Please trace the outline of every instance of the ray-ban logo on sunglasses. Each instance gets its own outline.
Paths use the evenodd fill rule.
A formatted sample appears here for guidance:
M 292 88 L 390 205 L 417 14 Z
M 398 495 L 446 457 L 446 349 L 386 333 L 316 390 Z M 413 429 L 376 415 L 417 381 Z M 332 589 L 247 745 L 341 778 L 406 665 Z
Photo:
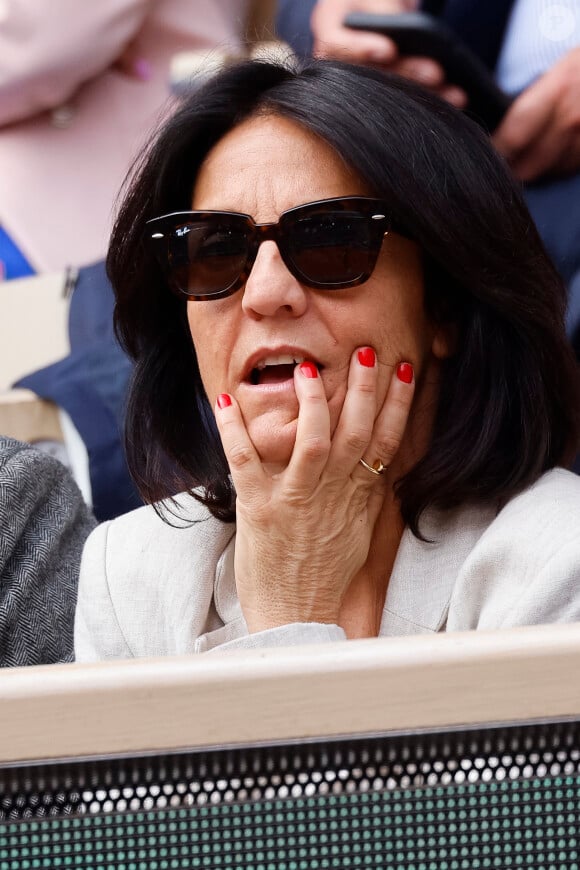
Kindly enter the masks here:
M 175 228 L 174 235 L 180 237 L 187 235 L 191 231 L 191 227 L 187 226 L 182 227 Z M 156 239 L 161 239 L 165 237 L 165 234 L 160 232 L 151 234 L 151 238 Z

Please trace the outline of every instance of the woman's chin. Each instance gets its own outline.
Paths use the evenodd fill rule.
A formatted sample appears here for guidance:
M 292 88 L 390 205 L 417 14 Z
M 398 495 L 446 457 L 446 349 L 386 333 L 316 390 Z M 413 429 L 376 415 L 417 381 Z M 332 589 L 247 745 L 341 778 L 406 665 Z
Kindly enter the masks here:
M 248 427 L 248 432 L 255 448 L 262 462 L 271 471 L 280 471 L 288 465 L 294 449 L 296 439 L 297 419 L 285 422 L 257 418 Z

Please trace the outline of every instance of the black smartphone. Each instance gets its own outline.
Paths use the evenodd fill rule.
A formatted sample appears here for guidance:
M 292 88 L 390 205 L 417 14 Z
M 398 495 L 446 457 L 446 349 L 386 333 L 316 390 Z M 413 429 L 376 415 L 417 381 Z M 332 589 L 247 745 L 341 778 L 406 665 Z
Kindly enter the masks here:
M 491 132 L 498 126 L 511 103 L 511 99 L 496 84 L 490 72 L 480 59 L 464 44 L 450 28 L 438 19 L 425 13 L 417 12 L 394 14 L 380 14 L 356 12 L 348 15 L 345 20 L 345 26 L 358 30 L 372 31 L 389 37 L 394 41 L 401 55 L 412 56 L 426 56 L 438 62 L 444 69 L 448 82 L 459 86 L 466 92 L 469 102 L 466 112 Z

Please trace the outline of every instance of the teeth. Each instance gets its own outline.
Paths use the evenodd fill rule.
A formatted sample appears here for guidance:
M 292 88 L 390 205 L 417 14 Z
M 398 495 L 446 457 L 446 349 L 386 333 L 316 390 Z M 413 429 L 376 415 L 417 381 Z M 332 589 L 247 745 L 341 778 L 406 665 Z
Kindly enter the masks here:
M 305 357 L 299 356 L 294 356 L 286 354 L 279 354 L 281 355 L 271 356 L 266 358 L 258 363 L 255 368 L 261 371 L 268 366 L 272 366 L 292 364 L 299 364 L 305 361 Z

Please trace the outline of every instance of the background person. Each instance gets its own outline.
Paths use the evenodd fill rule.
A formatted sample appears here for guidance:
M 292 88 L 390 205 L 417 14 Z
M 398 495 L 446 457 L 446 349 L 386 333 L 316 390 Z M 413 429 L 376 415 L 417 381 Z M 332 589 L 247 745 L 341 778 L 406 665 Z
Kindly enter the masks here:
M 273 64 L 249 63 L 224 72 L 188 100 L 154 140 L 125 198 L 113 236 L 108 264 L 115 292 L 117 327 L 136 364 L 127 428 L 130 465 L 146 502 L 155 503 L 98 527 L 83 554 L 75 633 L 76 656 L 82 660 L 564 621 L 580 618 L 580 479 L 557 466 L 576 450 L 578 435 L 578 375 L 563 327 L 565 293 L 510 175 L 476 124 L 409 82 L 365 68 L 318 61 L 297 72 Z
M 96 524 L 79 491 L 66 468 L 47 454 L 13 439 L 0 436 L 0 666 L 22 666 L 71 661 L 73 653 L 73 620 L 76 602 L 78 575 L 82 548 L 87 537 Z

